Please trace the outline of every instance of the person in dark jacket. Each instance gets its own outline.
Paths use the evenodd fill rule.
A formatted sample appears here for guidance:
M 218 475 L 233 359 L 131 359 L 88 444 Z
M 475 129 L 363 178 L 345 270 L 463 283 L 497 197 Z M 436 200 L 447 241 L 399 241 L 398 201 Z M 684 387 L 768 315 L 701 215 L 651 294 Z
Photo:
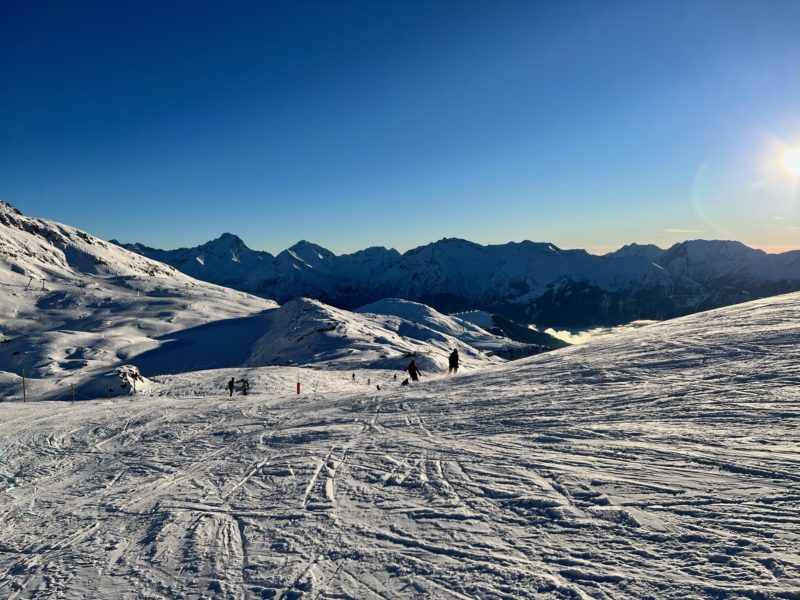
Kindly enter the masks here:
M 418 381 L 418 378 L 421 372 L 415 363 L 415 360 L 411 360 L 411 361 L 404 371 L 408 372 L 413 382 L 414 381 Z
M 229 390 L 229 396 L 232 396 L 234 391 L 235 382 L 233 376 L 229 381 L 227 385 L 227 386 Z
M 459 365 L 459 355 L 457 349 L 454 349 L 452 353 L 449 356 L 449 367 L 448 374 L 453 373 L 457 373 Z

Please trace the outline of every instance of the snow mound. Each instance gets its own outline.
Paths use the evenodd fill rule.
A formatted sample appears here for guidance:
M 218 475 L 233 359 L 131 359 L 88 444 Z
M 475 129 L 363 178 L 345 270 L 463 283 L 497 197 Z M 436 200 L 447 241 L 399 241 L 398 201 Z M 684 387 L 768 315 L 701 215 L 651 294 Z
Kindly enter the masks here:
M 255 345 L 248 364 L 253 365 L 276 364 L 316 364 L 349 368 L 366 367 L 403 370 L 413 356 L 422 370 L 442 371 L 447 369 L 449 353 L 455 348 L 459 349 L 466 370 L 496 361 L 474 345 L 453 335 L 447 328 L 432 327 L 398 316 L 364 313 L 352 313 L 311 299 L 297 299 L 289 302 L 269 313 L 271 321 L 269 330 Z M 474 341 L 489 340 L 492 336 L 483 331 Z M 435 313 L 430 308 L 417 305 L 415 311 Z
M 460 340 L 466 344 L 484 351 L 491 351 L 496 352 L 512 348 L 519 349 L 523 345 L 491 333 L 469 321 L 453 316 L 447 316 L 424 304 L 401 299 L 392 298 L 378 301 L 358 308 L 355 312 L 360 313 L 395 316 Z

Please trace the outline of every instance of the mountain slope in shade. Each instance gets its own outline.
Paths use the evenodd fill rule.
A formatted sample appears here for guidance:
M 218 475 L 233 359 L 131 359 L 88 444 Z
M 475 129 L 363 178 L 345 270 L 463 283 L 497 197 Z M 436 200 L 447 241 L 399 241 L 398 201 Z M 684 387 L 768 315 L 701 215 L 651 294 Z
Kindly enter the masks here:
M 547 243 L 524 242 L 485 246 L 458 239 L 445 239 L 401 253 L 383 248 L 371 248 L 351 254 L 338 256 L 310 242 L 301 242 L 273 258 L 268 253 L 256 253 L 260 261 L 246 265 L 231 259 L 220 264 L 206 260 L 204 246 L 189 251 L 194 260 L 186 261 L 186 250 L 158 251 L 135 245 L 125 246 L 204 279 L 283 301 L 303 296 L 314 297 L 334 306 L 351 309 L 391 297 L 423 303 L 444 313 L 483 310 L 520 323 L 535 323 L 542 329 L 551 326 L 569 328 L 619 324 L 641 319 L 660 320 L 711 308 L 800 289 L 800 251 L 771 255 L 736 242 L 699 240 L 683 242 L 664 251 L 656 246 L 631 244 L 602 257 L 579 250 L 564 250 Z
M 798 535 L 800 388 L 796 345 L 800 332 L 800 294 L 790 294 L 681 318 L 534 357 L 453 376 L 431 376 L 401 388 L 388 371 L 345 371 L 320 368 L 268 367 L 191 372 L 160 377 L 131 401 L 68 403 L 0 403 L 0 439 L 7 440 L 0 464 L 0 497 L 3 507 L 3 550 L 0 554 L 0 595 L 11 597 L 120 598 L 539 598 L 550 599 L 734 598 L 795 599 L 800 586 Z M 226 380 L 246 375 L 252 383 L 252 395 L 221 396 Z M 298 303 L 284 314 L 288 324 L 304 310 L 333 319 L 337 314 L 313 303 Z M 367 318 L 356 326 L 360 336 L 374 325 Z

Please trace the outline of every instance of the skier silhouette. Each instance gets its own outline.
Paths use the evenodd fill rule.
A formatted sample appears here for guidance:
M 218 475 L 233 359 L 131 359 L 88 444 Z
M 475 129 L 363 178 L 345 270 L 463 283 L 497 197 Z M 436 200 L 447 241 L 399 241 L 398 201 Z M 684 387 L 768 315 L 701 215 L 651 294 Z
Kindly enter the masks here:
M 227 385 L 227 386 L 229 390 L 229 396 L 233 395 L 235 384 L 233 376 L 229 381 Z
M 246 379 L 242 379 L 242 395 L 248 395 L 249 387 L 249 383 Z
M 418 381 L 418 377 L 422 373 L 416 365 L 415 360 L 412 359 L 408 366 L 406 367 L 405 371 L 407 371 L 411 377 L 412 381 Z
M 453 373 L 457 373 L 459 365 L 459 355 L 457 349 L 454 349 L 452 353 L 449 356 L 449 367 L 448 374 Z

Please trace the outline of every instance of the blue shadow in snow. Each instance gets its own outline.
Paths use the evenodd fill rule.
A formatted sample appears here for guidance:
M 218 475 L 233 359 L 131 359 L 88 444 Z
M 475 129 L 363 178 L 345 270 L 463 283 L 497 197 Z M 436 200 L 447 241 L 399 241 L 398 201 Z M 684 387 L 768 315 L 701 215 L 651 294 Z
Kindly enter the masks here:
M 160 347 L 143 353 L 126 361 L 138 367 L 143 376 L 171 374 L 208 369 L 240 367 L 250 357 L 254 343 L 267 332 L 270 326 L 270 314 L 274 309 L 269 309 L 255 315 L 218 321 L 165 335 L 155 339 L 163 343 Z

